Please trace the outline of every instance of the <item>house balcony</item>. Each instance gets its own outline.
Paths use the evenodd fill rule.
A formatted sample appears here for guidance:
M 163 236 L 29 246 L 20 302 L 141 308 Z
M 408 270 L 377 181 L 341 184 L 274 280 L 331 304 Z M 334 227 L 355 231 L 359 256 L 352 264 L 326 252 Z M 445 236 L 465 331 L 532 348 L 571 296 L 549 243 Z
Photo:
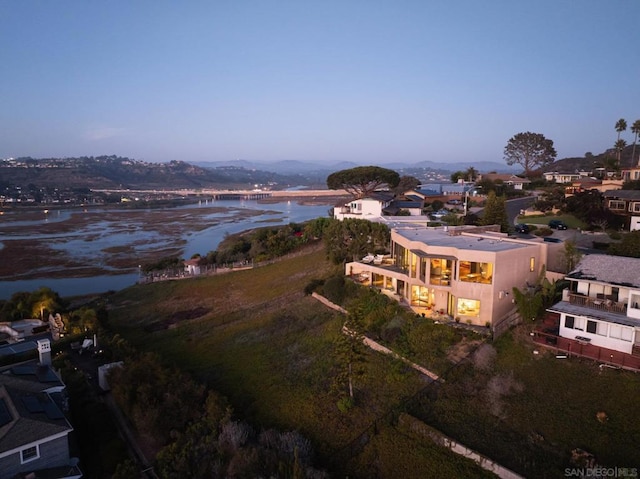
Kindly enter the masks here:
M 599 311 L 615 313 L 626 315 L 627 309 L 627 304 L 625 303 L 615 301 L 609 297 L 602 295 L 598 295 L 596 298 L 576 293 L 571 293 L 566 290 L 563 293 L 563 300 L 567 301 L 571 304 L 587 307 Z

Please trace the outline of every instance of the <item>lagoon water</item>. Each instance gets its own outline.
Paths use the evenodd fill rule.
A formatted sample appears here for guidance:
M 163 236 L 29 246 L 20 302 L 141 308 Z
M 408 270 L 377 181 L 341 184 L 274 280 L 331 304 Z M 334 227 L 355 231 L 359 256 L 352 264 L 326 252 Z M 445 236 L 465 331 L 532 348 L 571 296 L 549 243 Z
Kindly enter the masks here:
M 256 201 L 248 200 L 232 200 L 228 201 L 207 201 L 196 206 L 203 211 L 199 216 L 205 221 L 214 219 L 217 224 L 199 231 L 184 231 L 181 236 L 185 243 L 182 257 L 188 258 L 197 253 L 204 254 L 215 249 L 226 235 L 236 233 L 260 226 L 279 225 L 302 222 L 320 217 L 327 217 L 330 206 L 325 204 L 321 205 L 302 205 L 295 202 L 285 201 L 278 203 L 260 204 Z M 13 293 L 24 291 L 32 291 L 42 287 L 48 287 L 57 292 L 62 296 L 70 296 L 105 292 L 111 290 L 119 290 L 135 284 L 139 277 L 138 273 L 81 277 L 74 277 L 50 279 L 45 277 L 36 279 L 9 281 L 0 281 L 0 299 L 9 299 Z M 72 251 L 77 255 L 81 253 L 83 257 L 98 256 L 98 252 L 108 244 L 122 244 L 124 240 L 133 243 L 146 238 L 150 233 L 133 225 L 124 237 L 122 233 L 115 235 L 108 230 L 109 223 L 95 224 L 90 226 L 101 234 L 99 239 L 91 241 L 70 237 L 68 241 L 58 243 L 57 248 Z M 244 209 L 260 210 L 266 213 L 246 218 L 232 212 Z M 230 213 L 207 213 L 206 208 L 223 207 L 232 209 Z M 61 221 L 71 215 L 70 211 L 61 211 L 59 216 L 50 218 L 46 221 Z M 2 235 L 0 239 L 19 239 L 19 237 Z M 67 235 L 62 234 L 53 239 L 59 240 Z M 183 208 L 194 207 L 189 205 Z

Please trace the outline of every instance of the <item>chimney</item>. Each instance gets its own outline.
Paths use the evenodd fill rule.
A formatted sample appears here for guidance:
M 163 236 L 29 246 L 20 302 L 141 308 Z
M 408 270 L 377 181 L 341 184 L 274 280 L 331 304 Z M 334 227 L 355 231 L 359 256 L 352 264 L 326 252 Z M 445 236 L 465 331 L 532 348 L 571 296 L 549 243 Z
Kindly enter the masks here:
M 42 339 L 37 341 L 37 345 L 39 356 L 39 361 L 40 365 L 45 366 L 51 366 L 51 348 L 49 339 Z

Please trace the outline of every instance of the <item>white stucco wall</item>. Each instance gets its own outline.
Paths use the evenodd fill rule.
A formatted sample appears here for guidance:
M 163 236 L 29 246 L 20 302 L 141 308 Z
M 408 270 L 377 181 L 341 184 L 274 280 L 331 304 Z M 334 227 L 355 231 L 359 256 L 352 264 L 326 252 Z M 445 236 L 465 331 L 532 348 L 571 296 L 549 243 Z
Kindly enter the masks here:
M 561 314 L 559 336 L 574 340 L 578 336 L 590 339 L 590 344 L 630 354 L 632 353 L 635 335 L 639 333 L 632 327 L 615 324 L 614 327 L 619 327 L 626 330 L 631 337 L 631 341 L 614 338 L 604 335 L 587 332 L 586 327 L 587 321 L 594 321 L 605 325 L 607 334 L 611 334 L 611 327 L 613 323 L 609 323 L 585 316 L 572 315 L 576 318 L 581 318 L 584 322 L 584 330 L 565 327 L 565 321 L 567 314 Z

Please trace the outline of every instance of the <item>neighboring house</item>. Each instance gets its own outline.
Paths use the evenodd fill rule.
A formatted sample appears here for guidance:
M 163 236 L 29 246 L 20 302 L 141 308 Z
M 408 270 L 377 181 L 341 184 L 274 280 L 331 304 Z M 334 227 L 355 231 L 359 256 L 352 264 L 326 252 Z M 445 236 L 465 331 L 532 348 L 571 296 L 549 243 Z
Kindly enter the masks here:
M 435 199 L 440 199 L 444 201 L 449 197 L 461 197 L 467 193 L 471 193 L 475 188 L 474 183 L 461 181 L 454 183 L 429 183 L 422 185 L 421 184 L 417 190 L 411 190 L 418 193 L 422 192 L 427 194 Z M 442 197 L 440 198 L 436 198 L 438 194 Z
M 538 238 L 531 240 L 513 238 L 499 233 L 499 226 L 481 227 L 468 226 L 431 228 L 399 227 L 391 229 L 391 257 L 378 264 L 362 261 L 347 263 L 345 270 L 346 274 L 366 284 L 391 292 L 418 312 L 429 310 L 445 313 L 466 323 L 494 328 L 514 309 L 511 296 L 513 286 L 523 288 L 530 284 L 534 284 L 548 261 L 549 252 L 563 246 L 546 243 Z
M 580 179 L 571 181 L 571 185 L 565 187 L 565 197 L 569 197 L 582 192 L 593 190 L 599 190 L 602 184 L 602 180 L 597 179 L 593 178 L 582 178 Z
M 568 183 L 572 182 L 577 181 L 584 177 L 589 176 L 588 174 L 574 173 L 566 173 L 553 171 L 551 172 L 547 172 L 543 174 L 546 181 L 560 183 Z
M 184 270 L 186 274 L 194 276 L 201 274 L 200 263 L 201 258 L 197 257 L 184 261 Z
M 548 312 L 560 314 L 559 336 L 605 348 L 630 354 L 640 355 L 640 259 L 607 255 L 585 255 L 577 266 L 566 278 L 570 283 L 569 288 L 563 291 L 563 300 L 548 308 Z
M 640 165 L 629 168 L 625 168 L 621 169 L 621 176 L 624 182 L 625 181 L 636 181 L 640 180 Z
M 616 214 L 625 216 L 626 220 L 625 225 L 629 231 L 640 230 L 640 190 L 608 190 L 603 193 L 605 201 L 605 206 L 612 212 Z
M 525 185 L 526 185 L 532 182 L 526 178 L 522 178 L 512 174 L 486 173 L 488 174 L 482 174 L 478 176 L 478 181 L 485 180 L 490 180 L 494 182 L 501 182 L 504 184 L 511 186 L 516 190 L 523 190 Z
M 51 367 L 50 340 L 38 340 L 39 361 L 30 361 L 3 368 L 0 372 L 0 478 L 28 477 L 65 478 L 79 478 L 83 475 L 77 466 L 77 459 L 70 457 L 68 434 L 73 430 L 64 413 L 67 403 L 64 384 Z
M 383 210 L 389 206 L 394 198 L 393 194 L 389 192 L 375 192 L 367 196 L 359 199 L 355 199 L 346 204 L 334 207 L 334 218 L 341 220 L 347 218 L 368 219 L 383 216 Z
M 425 205 L 425 198 L 421 195 L 408 193 L 394 199 L 390 202 L 389 206 L 383 209 L 383 214 L 393 216 L 398 214 L 402 211 L 408 212 L 410 216 L 419 216 L 423 215 L 423 209 Z

